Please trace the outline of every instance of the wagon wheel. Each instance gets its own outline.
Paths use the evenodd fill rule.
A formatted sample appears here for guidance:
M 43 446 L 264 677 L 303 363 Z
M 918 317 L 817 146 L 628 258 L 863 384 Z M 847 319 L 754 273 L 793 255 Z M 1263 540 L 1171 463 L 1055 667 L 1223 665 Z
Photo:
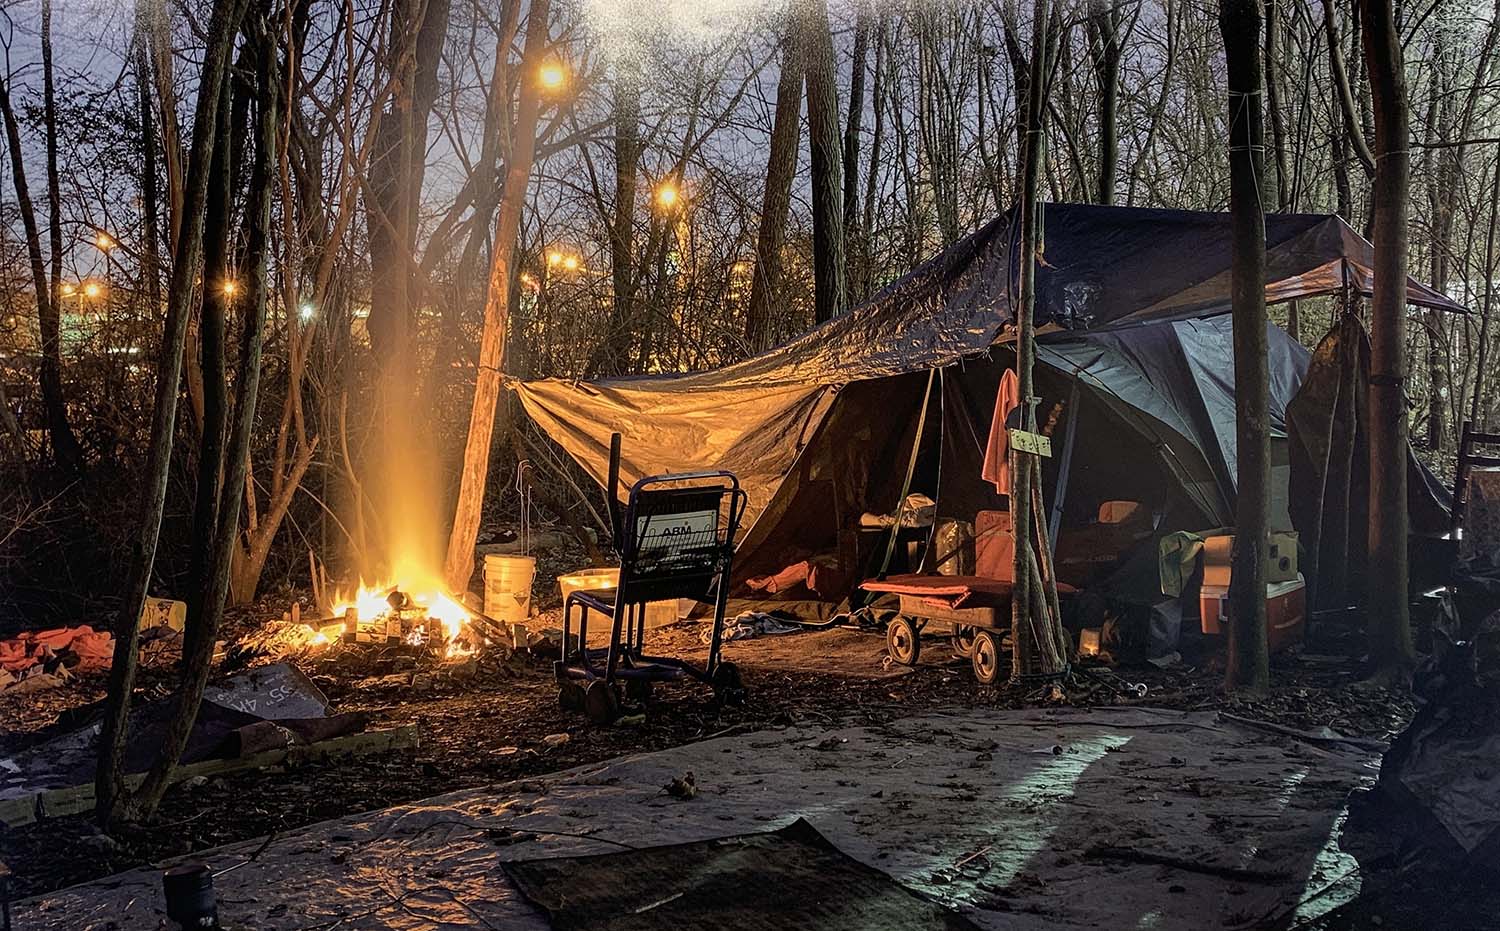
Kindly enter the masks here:
M 952 635 L 952 646 L 955 653 L 963 657 L 970 657 L 973 652 L 977 630 L 973 627 L 968 625 L 955 625 Z
M 911 620 L 899 614 L 888 623 L 886 635 L 888 652 L 892 660 L 903 665 L 911 666 L 915 665 L 920 654 L 920 640 L 918 632 Z
M 731 662 L 720 662 L 712 675 L 711 684 L 720 705 L 742 706 L 747 700 L 748 693 L 737 665 Z
M 597 679 L 589 683 L 584 694 L 584 711 L 591 722 L 604 725 L 613 723 L 619 713 L 619 700 L 613 688 L 604 681 Z
M 585 704 L 585 688 L 579 683 L 572 680 L 563 680 L 559 685 L 559 705 L 564 711 L 575 712 L 584 710 Z
M 993 684 L 1000 677 L 999 638 L 995 632 L 988 630 L 977 630 L 974 636 L 971 661 L 976 679 L 982 684 L 987 685 Z

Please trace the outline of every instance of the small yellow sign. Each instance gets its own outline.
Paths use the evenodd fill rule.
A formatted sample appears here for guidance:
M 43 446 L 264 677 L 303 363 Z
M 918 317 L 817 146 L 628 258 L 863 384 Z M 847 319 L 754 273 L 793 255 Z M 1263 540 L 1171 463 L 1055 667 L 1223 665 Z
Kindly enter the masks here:
M 1019 451 L 1046 458 L 1050 458 L 1052 454 L 1050 438 L 1044 435 L 1012 428 L 1007 431 L 1010 443 L 1013 448 Z

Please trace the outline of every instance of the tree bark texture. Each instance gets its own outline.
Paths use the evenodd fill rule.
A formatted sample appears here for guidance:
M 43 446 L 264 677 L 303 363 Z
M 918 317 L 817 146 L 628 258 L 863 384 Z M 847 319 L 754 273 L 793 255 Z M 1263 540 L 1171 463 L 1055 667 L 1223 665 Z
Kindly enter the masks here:
M 228 58 L 247 0 L 215 0 L 197 98 L 184 197 L 183 228 L 176 244 L 162 345 L 157 364 L 157 382 L 150 444 L 135 539 L 122 557 L 131 568 L 115 627 L 115 646 L 100 737 L 100 758 L 96 778 L 96 811 L 101 820 L 111 821 L 119 812 L 124 784 L 123 764 L 127 717 L 136 674 L 139 645 L 139 618 L 151 577 L 164 509 L 176 419 L 185 338 L 201 253 L 209 169 L 214 150 L 220 94 L 226 77 Z
M 1270 476 L 1270 434 L 1267 317 L 1265 298 L 1265 204 L 1262 200 L 1264 134 L 1262 100 L 1261 19 L 1259 0 L 1220 0 L 1219 15 L 1228 68 L 1230 204 L 1233 245 L 1231 284 L 1235 376 L 1237 457 L 1237 504 L 1230 593 L 1229 657 L 1226 686 L 1259 691 L 1269 685 L 1265 569 L 1268 540 Z
M 275 47 L 263 21 L 255 31 L 258 46 L 254 163 L 251 175 L 246 249 L 247 311 L 243 323 L 236 384 L 235 419 L 227 449 L 217 457 L 225 479 L 219 483 L 219 472 L 200 464 L 199 482 L 217 489 L 216 521 L 195 544 L 211 554 L 197 587 L 198 613 L 189 615 L 189 635 L 184 638 L 183 671 L 173 715 L 164 734 L 161 757 L 148 774 L 131 808 L 138 819 L 153 814 L 168 786 L 171 773 L 186 748 L 213 665 L 213 651 L 226 600 L 239 525 L 243 489 L 248 472 L 261 370 L 261 359 L 268 300 L 268 245 L 278 128 Z M 220 343 L 220 359 L 212 368 L 205 363 L 208 393 L 227 401 L 228 388 Z
M 752 353 L 769 350 L 773 332 L 772 323 L 778 300 L 782 297 L 782 251 L 790 207 L 792 186 L 796 170 L 800 126 L 803 74 L 799 24 L 794 18 L 784 38 L 762 204 L 759 216 L 755 263 L 745 327 L 745 340 Z
M 1374 253 L 1374 280 L 1371 304 L 1371 372 L 1368 386 L 1370 463 L 1369 544 L 1369 640 L 1371 659 L 1378 671 L 1397 671 L 1409 667 L 1414 657 L 1408 610 L 1408 535 L 1407 482 L 1408 426 L 1405 398 L 1407 368 L 1405 330 L 1409 177 L 1409 107 L 1400 38 L 1390 0 L 1359 0 L 1365 55 L 1373 100 L 1376 168 L 1371 200 Z
M 547 51 L 549 0 L 534 0 L 528 9 L 512 150 L 507 161 L 491 258 L 473 403 L 460 478 L 460 484 L 445 566 L 445 577 L 452 591 L 466 591 L 473 569 L 474 551 L 486 486 L 492 440 L 500 390 L 511 295 L 512 264 L 534 158 L 541 94 L 538 74 Z M 506 55 L 509 48 L 499 47 L 495 54 Z
M 846 268 L 842 197 L 841 141 L 835 60 L 826 0 L 799 0 L 802 8 L 802 42 L 805 54 L 814 239 L 815 320 L 822 322 L 842 314 L 846 306 Z

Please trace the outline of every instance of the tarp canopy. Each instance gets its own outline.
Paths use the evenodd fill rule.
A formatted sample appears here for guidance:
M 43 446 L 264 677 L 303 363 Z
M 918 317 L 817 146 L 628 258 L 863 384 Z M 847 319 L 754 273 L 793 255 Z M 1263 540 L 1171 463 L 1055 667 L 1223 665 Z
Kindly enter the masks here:
M 610 433 L 623 434 L 623 474 L 627 480 L 667 472 L 720 467 L 736 472 L 749 493 L 752 524 L 831 411 L 836 395 L 851 383 L 921 371 L 981 355 L 1005 337 L 1010 324 L 1018 230 L 1010 213 L 972 233 L 849 312 L 767 353 L 733 365 L 692 374 L 612 379 L 586 383 L 548 378 L 516 386 L 526 413 L 601 483 L 606 475 Z M 1209 317 L 1229 310 L 1231 250 L 1229 214 L 1053 203 L 1044 209 L 1045 244 L 1037 270 L 1037 323 L 1052 332 L 1110 331 L 1144 322 Z M 1276 214 L 1267 217 L 1267 300 L 1280 301 L 1350 291 L 1369 293 L 1373 248 L 1337 216 Z M 1414 304 L 1457 312 L 1464 309 L 1433 290 L 1411 280 L 1407 299 Z M 1120 346 L 1091 342 L 1105 367 L 1137 367 L 1136 380 L 1151 383 L 1151 370 L 1119 358 Z M 1198 367 L 1190 375 L 1222 401 L 1227 370 Z M 1162 394 L 1157 405 L 1169 407 L 1181 401 L 1175 388 Z M 1221 457 L 1214 470 L 1233 474 L 1232 461 Z M 1222 431 L 1232 419 L 1212 425 Z

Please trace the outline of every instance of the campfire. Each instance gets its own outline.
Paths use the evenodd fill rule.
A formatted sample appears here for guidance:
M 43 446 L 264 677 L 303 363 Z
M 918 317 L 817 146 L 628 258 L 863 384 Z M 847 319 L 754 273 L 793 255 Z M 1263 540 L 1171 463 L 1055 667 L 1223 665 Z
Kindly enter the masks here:
M 426 647 L 446 658 L 457 658 L 474 654 L 485 641 L 476 628 L 476 616 L 450 595 L 438 589 L 407 591 L 400 585 L 362 586 L 351 596 L 335 596 L 332 606 L 333 622 L 317 630 L 311 645 L 325 644 L 337 639 L 347 642 L 367 642 Z

